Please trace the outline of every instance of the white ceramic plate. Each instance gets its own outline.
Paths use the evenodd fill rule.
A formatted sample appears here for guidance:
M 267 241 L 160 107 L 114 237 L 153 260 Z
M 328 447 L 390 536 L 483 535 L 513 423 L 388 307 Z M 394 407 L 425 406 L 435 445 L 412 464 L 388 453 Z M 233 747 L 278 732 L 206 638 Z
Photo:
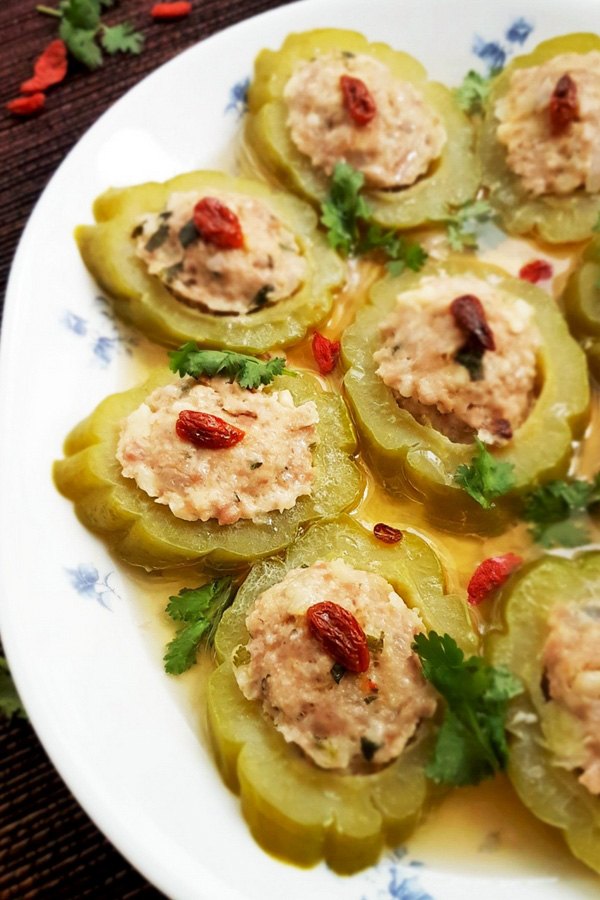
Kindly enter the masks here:
M 102 544 L 77 523 L 71 507 L 53 488 L 49 471 L 68 430 L 105 395 L 134 383 L 149 355 L 148 346 L 113 320 L 83 268 L 71 234 L 75 224 L 91 220 L 91 201 L 102 190 L 209 166 L 232 168 L 234 142 L 243 110 L 243 88 L 258 49 L 279 46 L 287 32 L 325 26 L 349 27 L 408 51 L 424 62 L 433 77 L 457 85 L 468 68 L 486 69 L 552 35 L 579 30 L 600 31 L 598 0 L 574 0 L 560 5 L 542 0 L 369 0 L 308 0 L 248 20 L 188 50 L 139 84 L 103 116 L 68 156 L 42 195 L 23 236 L 12 270 L 3 329 L 0 474 L 2 634 L 16 681 L 36 729 L 59 772 L 96 823 L 137 868 L 173 898 L 289 898 L 440 900 L 486 895 L 486 900 L 503 900 L 507 894 L 530 898 L 597 897 L 599 881 L 562 853 L 560 840 L 513 819 L 515 807 L 484 788 L 459 812 L 440 809 L 407 849 L 388 854 L 377 867 L 351 878 L 339 878 L 322 866 L 308 872 L 283 865 L 264 854 L 250 837 L 235 798 L 224 788 L 202 739 L 201 705 L 162 671 L 158 614 L 170 589 L 159 580 L 155 598 L 142 598 L 134 577 L 114 563 Z

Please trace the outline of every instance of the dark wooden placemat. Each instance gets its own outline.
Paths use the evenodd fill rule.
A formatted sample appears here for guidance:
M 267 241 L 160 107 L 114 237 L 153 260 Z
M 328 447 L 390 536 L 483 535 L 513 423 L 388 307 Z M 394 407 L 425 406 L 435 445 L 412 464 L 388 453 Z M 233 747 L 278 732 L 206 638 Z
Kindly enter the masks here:
M 193 0 L 192 14 L 179 22 L 159 25 L 151 22 L 149 11 L 153 0 L 122 0 L 105 14 L 106 22 L 130 21 L 146 34 L 146 44 L 141 56 L 118 55 L 107 60 L 104 66 L 93 73 L 72 64 L 66 82 L 50 91 L 45 111 L 31 119 L 19 120 L 7 114 L 4 104 L 18 94 L 20 83 L 31 75 L 33 60 L 56 35 L 56 20 L 35 13 L 35 0 L 4 0 L 0 5 L 0 295 L 3 302 L 11 261 L 26 220 L 50 176 L 82 134 L 123 93 L 156 67 L 208 35 L 262 11 L 282 5 L 287 0 Z M 74 800 L 49 761 L 31 726 L 26 721 L 0 719 L 0 900 L 32 898 L 161 898 L 161 894 L 148 884 L 108 842 Z M 52 6 L 59 0 L 46 0 Z

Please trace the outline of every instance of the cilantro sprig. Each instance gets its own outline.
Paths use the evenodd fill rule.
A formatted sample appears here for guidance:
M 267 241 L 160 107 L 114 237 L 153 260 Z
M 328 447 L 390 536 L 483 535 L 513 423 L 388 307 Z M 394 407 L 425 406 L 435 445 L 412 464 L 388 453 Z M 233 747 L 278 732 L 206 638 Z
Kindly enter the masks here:
M 103 8 L 112 7 L 114 0 L 62 0 L 57 8 L 41 5 L 36 7 L 37 11 L 60 19 L 59 36 L 65 43 L 71 55 L 89 69 L 96 69 L 103 64 L 102 50 L 111 55 L 121 52 L 138 55 L 143 48 L 144 36 L 135 30 L 131 24 L 126 22 L 113 26 L 108 26 L 101 20 Z
M 478 248 L 477 231 L 477 225 L 491 220 L 495 214 L 494 210 L 486 200 L 481 199 L 469 201 L 459 207 L 453 212 L 449 213 L 445 221 L 448 243 L 452 249 L 459 252 L 466 249 L 473 250 Z
M 229 351 L 201 350 L 195 342 L 188 342 L 177 350 L 169 352 L 171 370 L 181 376 L 189 375 L 195 378 L 203 376 L 213 377 L 224 374 L 231 382 L 235 381 L 243 388 L 252 390 L 271 383 L 280 374 L 292 375 L 296 374 L 285 368 L 285 360 L 279 356 L 265 362 L 253 356 Z
M 504 769 L 508 758 L 508 748 L 504 727 L 508 701 L 522 692 L 522 685 L 507 669 L 490 667 L 481 657 L 471 656 L 466 660 L 462 651 L 448 634 L 441 636 L 432 631 L 428 636 L 421 634 L 416 635 L 413 647 L 420 657 L 424 676 L 430 681 L 446 702 L 442 724 L 438 733 L 433 755 L 425 769 L 427 776 L 436 782 L 455 785 L 476 784 Z
M 470 70 L 465 76 L 460 86 L 453 91 L 454 96 L 460 108 L 469 115 L 472 115 L 481 113 L 490 91 L 491 83 L 499 70 L 494 70 L 487 76 L 482 75 L 474 70 Z
M 591 481 L 576 479 L 551 481 L 533 490 L 525 497 L 522 518 L 531 524 L 530 532 L 534 540 L 546 548 L 559 546 L 566 547 L 576 547 L 590 542 L 590 536 L 585 523 L 586 514 L 594 513 L 600 503 L 600 472 Z
M 27 719 L 27 714 L 18 695 L 5 658 L 0 655 L 0 714 L 8 718 L 16 717 L 20 718 Z
M 195 663 L 198 650 L 201 644 L 212 646 L 216 630 L 223 614 L 232 601 L 235 591 L 231 578 L 222 578 L 193 589 L 184 588 L 175 596 L 170 597 L 165 611 L 174 621 L 184 623 L 174 638 L 167 646 L 164 657 L 165 671 L 170 674 L 181 674 Z
M 457 469 L 454 479 L 471 497 L 485 509 L 490 509 L 495 505 L 493 500 L 507 493 L 515 484 L 514 467 L 511 463 L 499 461 L 488 451 L 482 441 L 475 438 L 476 451 L 469 465 L 462 464 Z
M 398 275 L 407 268 L 417 272 L 424 266 L 428 256 L 424 248 L 416 242 L 409 242 L 392 229 L 386 229 L 372 221 L 372 210 L 368 202 L 361 192 L 364 185 L 364 175 L 346 163 L 338 163 L 335 168 L 330 183 L 329 193 L 321 208 L 322 213 L 321 221 L 328 230 L 328 238 L 330 245 L 344 255 L 359 256 L 369 253 L 379 253 L 385 257 L 388 269 L 392 275 Z

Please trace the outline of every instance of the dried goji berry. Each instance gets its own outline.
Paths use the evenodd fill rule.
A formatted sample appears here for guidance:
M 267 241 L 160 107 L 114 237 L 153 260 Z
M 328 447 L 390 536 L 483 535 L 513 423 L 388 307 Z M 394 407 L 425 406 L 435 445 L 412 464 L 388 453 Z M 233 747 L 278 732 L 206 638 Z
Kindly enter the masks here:
M 577 86 L 569 74 L 565 74 L 558 81 L 555 87 L 550 101 L 549 110 L 550 128 L 552 135 L 556 136 L 564 132 L 572 122 L 579 118 L 579 105 L 577 93 Z
M 384 523 L 377 523 L 373 529 L 374 536 L 379 540 L 386 543 L 391 544 L 397 543 L 401 541 L 403 537 L 403 533 L 402 531 Z
M 493 335 L 486 318 L 485 311 L 479 299 L 473 295 L 463 295 L 452 301 L 450 309 L 457 327 L 466 334 L 469 350 L 476 351 L 495 350 L 495 343 Z
M 191 12 L 192 4 L 186 0 L 176 0 L 176 2 L 158 3 L 151 8 L 151 16 L 156 20 L 171 20 L 185 17 Z
M 478 605 L 484 600 L 495 590 L 503 585 L 513 571 L 521 565 L 523 561 L 521 557 L 512 553 L 486 559 L 477 568 L 470 579 L 467 590 L 469 605 Z
M 312 352 L 321 374 L 324 375 L 330 374 L 335 368 L 339 359 L 340 349 L 340 342 L 331 340 L 317 332 L 314 332 L 312 340 Z
M 67 49 L 65 44 L 62 40 L 58 39 L 51 42 L 36 60 L 34 64 L 34 76 L 21 84 L 21 93 L 34 93 L 45 90 L 49 87 L 62 81 L 67 73 Z
M 525 265 L 520 269 L 519 274 L 520 278 L 534 284 L 552 277 L 553 273 L 553 267 L 548 261 L 540 259 L 536 259 Z
M 243 235 L 240 222 L 236 214 L 214 197 L 203 197 L 194 208 L 193 219 L 195 227 L 204 241 L 222 249 L 240 249 L 243 245 Z
M 191 442 L 197 446 L 209 449 L 221 449 L 230 447 L 240 442 L 246 436 L 244 431 L 216 416 L 209 414 L 191 410 L 180 411 L 176 424 L 176 433 L 181 439 Z
M 340 76 L 340 85 L 342 93 L 344 107 L 356 125 L 361 127 L 367 125 L 373 119 L 376 114 L 377 110 L 375 101 L 364 82 L 360 79 L 345 75 Z
M 335 603 L 329 601 L 325 601 L 313 605 L 307 609 L 307 621 L 310 632 L 334 661 L 350 672 L 358 673 L 365 672 L 369 668 L 370 658 L 366 636 L 362 628 L 352 613 Z
M 6 109 L 13 114 L 20 116 L 26 116 L 31 115 L 39 111 L 44 107 L 46 98 L 44 93 L 39 92 L 25 96 L 18 97 L 10 101 L 6 105 Z

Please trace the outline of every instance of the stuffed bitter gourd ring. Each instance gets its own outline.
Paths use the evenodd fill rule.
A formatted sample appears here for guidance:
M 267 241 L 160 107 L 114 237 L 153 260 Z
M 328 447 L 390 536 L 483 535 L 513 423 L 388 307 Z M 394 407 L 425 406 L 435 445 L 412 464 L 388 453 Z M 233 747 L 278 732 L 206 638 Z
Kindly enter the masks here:
M 430 755 L 434 725 L 421 722 L 416 737 L 390 765 L 372 774 L 342 774 L 319 768 L 284 738 L 264 715 L 258 702 L 245 699 L 234 676 L 234 662 L 239 660 L 239 645 L 247 644 L 246 616 L 260 594 L 281 581 L 291 569 L 311 565 L 319 560 L 342 559 L 353 567 L 383 576 L 410 607 L 418 612 L 426 628 L 450 633 L 469 654 L 477 644 L 463 599 L 445 593 L 443 572 L 436 554 L 419 536 L 406 532 L 400 544 L 385 545 L 347 517 L 337 521 L 314 525 L 287 553 L 285 558 L 257 563 L 241 588 L 232 607 L 225 614 L 217 632 L 215 646 L 220 665 L 210 678 L 208 690 L 209 727 L 219 767 L 228 786 L 241 795 L 242 809 L 255 838 L 266 850 L 300 865 L 312 865 L 324 858 L 331 867 L 342 873 L 353 872 L 374 862 L 386 842 L 397 843 L 415 826 L 435 790 L 424 776 L 424 767 Z
M 312 400 L 316 405 L 319 418 L 317 429 L 319 441 L 313 451 L 315 474 L 311 493 L 300 497 L 291 509 L 269 513 L 259 522 L 242 519 L 231 525 L 219 525 L 215 518 L 205 522 L 177 519 L 168 507 L 157 503 L 130 478 L 123 478 L 116 454 L 122 420 L 140 406 L 153 390 L 177 380 L 161 368 L 140 386 L 106 398 L 91 415 L 74 428 L 65 443 L 65 458 L 55 463 L 54 474 L 57 489 L 74 502 L 78 517 L 90 529 L 101 534 L 120 557 L 129 563 L 155 569 L 200 562 L 217 567 L 233 567 L 282 550 L 293 541 L 300 526 L 315 519 L 334 516 L 356 503 L 362 488 L 362 477 L 352 457 L 356 449 L 354 430 L 342 399 L 322 389 L 311 375 L 281 376 L 264 390 L 289 390 L 296 405 Z
M 327 317 L 331 309 L 334 289 L 343 279 L 343 265 L 318 231 L 316 216 L 310 207 L 293 197 L 269 189 L 266 185 L 216 172 L 199 171 L 178 176 L 162 184 L 148 183 L 124 189 L 112 189 L 99 196 L 94 205 L 95 225 L 77 227 L 76 237 L 83 260 L 92 275 L 113 302 L 116 312 L 151 338 L 167 346 L 176 346 L 194 339 L 201 345 L 251 353 L 260 353 L 299 342 L 309 329 Z M 135 230 L 143 215 L 160 213 L 165 207 L 170 196 L 195 192 L 200 199 L 205 192 L 239 194 L 263 203 L 294 237 L 305 265 L 304 280 L 290 297 L 243 315 L 217 315 L 189 305 L 176 298 L 156 275 L 150 275 L 145 262 L 136 255 Z
M 569 278 L 562 300 L 566 316 L 574 335 L 580 339 L 586 352 L 591 369 L 596 378 L 600 378 L 600 238 L 596 237 L 587 246 L 577 269 Z
M 533 309 L 533 320 L 542 341 L 537 351 L 539 391 L 529 415 L 508 443 L 493 453 L 500 459 L 514 465 L 513 497 L 541 481 L 564 474 L 572 452 L 571 441 L 586 420 L 589 401 L 589 387 L 584 354 L 570 335 L 563 318 L 547 294 L 534 286 L 508 276 L 498 268 L 472 260 L 456 259 L 426 269 L 419 273 L 405 273 L 399 278 L 386 278 L 373 287 L 371 294 L 371 304 L 359 312 L 356 321 L 343 335 L 342 352 L 347 371 L 344 384 L 367 455 L 389 490 L 410 494 L 426 502 L 430 515 L 442 526 L 490 527 L 507 510 L 502 500 L 496 500 L 496 510 L 482 511 L 453 480 L 459 465 L 471 463 L 474 444 L 455 443 L 431 426 L 421 424 L 406 410 L 399 407 L 392 392 L 377 374 L 373 354 L 380 347 L 379 325 L 395 306 L 398 296 L 403 292 L 418 288 L 421 281 L 430 276 L 473 276 L 527 302 Z
M 489 188 L 491 202 L 500 213 L 504 227 L 511 233 L 524 234 L 535 232 L 544 240 L 554 243 L 582 240 L 590 236 L 600 213 L 600 194 L 577 190 L 568 195 L 549 194 L 534 196 L 526 191 L 519 176 L 508 167 L 506 147 L 497 139 L 498 121 L 494 114 L 495 105 L 508 93 L 512 74 L 518 70 L 541 65 L 561 54 L 583 54 L 600 50 L 600 36 L 589 33 L 580 33 L 553 38 L 543 42 L 531 53 L 514 59 L 494 81 L 485 105 L 485 112 L 480 132 L 479 147 L 483 171 L 483 184 Z
M 543 559 L 518 576 L 502 599 L 504 611 L 504 631 L 490 636 L 485 654 L 494 666 L 505 666 L 523 681 L 527 694 L 512 701 L 507 718 L 507 726 L 511 734 L 508 774 L 521 800 L 538 818 L 561 830 L 573 854 L 600 874 L 600 797 L 593 794 L 579 782 L 578 773 L 561 762 L 567 748 L 572 747 L 575 727 L 568 713 L 547 697 L 547 675 L 543 667 L 543 649 L 549 634 L 548 618 L 554 608 L 566 604 L 581 607 L 597 596 L 600 579 L 600 552 L 590 552 L 569 560 L 555 557 Z
M 439 157 L 432 162 L 427 172 L 410 185 L 398 190 L 364 190 L 375 220 L 386 227 L 407 228 L 447 218 L 448 207 L 463 204 L 474 196 L 478 188 L 480 171 L 474 148 L 472 126 L 456 104 L 449 90 L 440 84 L 427 81 L 426 71 L 417 60 L 382 43 L 370 43 L 357 32 L 333 29 L 324 29 L 300 34 L 289 35 L 279 51 L 263 50 L 256 59 L 254 77 L 249 90 L 249 112 L 246 128 L 246 137 L 258 166 L 274 174 L 286 187 L 317 204 L 327 196 L 329 179 L 293 143 L 287 123 L 287 106 L 282 94 L 296 66 L 315 57 L 336 53 L 365 55 L 385 65 L 393 78 L 408 83 L 423 95 L 424 101 L 441 119 L 447 138 Z

